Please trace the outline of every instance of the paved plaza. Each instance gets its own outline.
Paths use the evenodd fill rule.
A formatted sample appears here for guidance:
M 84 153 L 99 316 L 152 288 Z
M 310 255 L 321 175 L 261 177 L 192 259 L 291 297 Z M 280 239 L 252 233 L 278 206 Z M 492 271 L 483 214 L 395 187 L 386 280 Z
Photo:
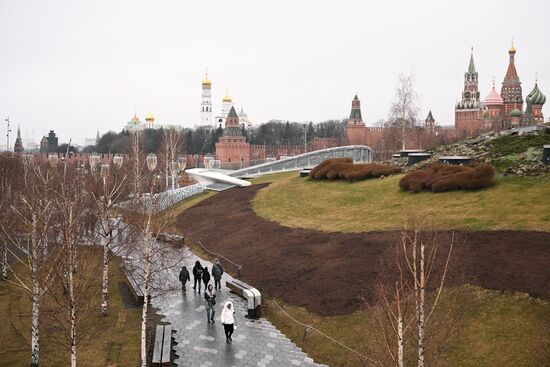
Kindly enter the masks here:
M 222 290 L 217 292 L 217 298 L 215 324 L 208 324 L 207 320 L 203 295 L 204 287 L 200 295 L 192 290 L 192 284 L 188 283 L 186 292 L 177 291 L 168 293 L 153 299 L 153 306 L 159 309 L 159 313 L 164 316 L 163 321 L 171 323 L 176 331 L 175 339 L 178 344 L 174 349 L 179 356 L 175 361 L 177 366 L 201 367 L 230 366 L 281 366 L 321 366 L 312 360 L 268 321 L 263 318 L 256 320 L 249 320 L 244 317 L 247 312 L 245 300 L 232 293 L 225 285 L 225 281 L 232 278 L 225 273 L 222 279 Z M 221 311 L 226 300 L 231 300 L 235 307 L 235 317 L 236 329 L 233 335 L 233 342 L 227 344 L 220 319 Z M 207 266 L 210 271 L 213 264 L 191 255 L 186 258 L 185 262 L 190 272 L 196 260 Z M 169 281 L 175 285 L 179 284 L 178 277 L 179 269 L 173 269 L 166 274 L 164 281 Z

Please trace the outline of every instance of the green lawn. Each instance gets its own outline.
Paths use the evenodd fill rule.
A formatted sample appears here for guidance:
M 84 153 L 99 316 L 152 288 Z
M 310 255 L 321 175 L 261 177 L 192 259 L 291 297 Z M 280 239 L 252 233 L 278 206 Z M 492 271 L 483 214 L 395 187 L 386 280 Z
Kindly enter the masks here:
M 409 216 L 426 216 L 434 227 L 441 229 L 487 230 L 511 229 L 516 230 L 535 230 L 550 231 L 550 177 L 498 177 L 496 185 L 486 189 L 475 191 L 460 191 L 441 193 L 423 192 L 419 193 L 403 192 L 397 187 L 401 175 L 352 183 L 341 181 L 314 180 L 298 177 L 297 171 L 261 177 L 254 182 L 272 182 L 270 186 L 261 190 L 254 200 L 253 205 L 257 214 L 286 226 L 308 228 L 326 231 L 360 232 L 367 231 L 400 230 Z
M 125 308 L 118 287 L 119 283 L 124 282 L 119 259 L 111 259 L 109 293 L 109 314 L 105 317 L 99 316 L 99 307 L 97 314 L 93 315 L 92 326 L 88 329 L 80 331 L 81 335 L 86 335 L 87 339 L 79 345 L 77 363 L 81 366 L 105 366 L 109 367 L 136 366 L 140 363 L 141 308 Z M 27 295 L 5 282 L 0 282 L 0 341 L 0 366 L 16 367 L 21 366 L 29 366 L 30 360 L 31 303 Z M 44 314 L 40 327 L 40 366 L 65 366 L 70 365 L 70 357 L 67 342 L 63 337 L 60 326 L 50 322 Z M 101 268 L 98 268 L 97 276 L 89 287 L 101 287 Z M 95 251 L 91 258 L 87 255 L 87 260 L 99 264 L 101 257 L 101 251 Z M 41 304 L 42 312 L 46 313 L 52 300 L 47 298 Z M 90 249 L 83 249 L 79 255 L 82 255 Z
M 545 366 L 550 358 L 550 304 L 518 293 L 504 293 L 468 286 L 462 286 L 454 291 L 452 312 L 454 321 L 452 325 L 444 325 L 452 329 L 448 338 L 438 343 L 441 348 L 441 354 L 438 360 L 434 360 L 433 342 L 428 341 L 426 348 L 426 362 L 428 366 L 474 367 L 481 366 L 512 366 L 516 367 Z M 332 317 L 322 317 L 288 304 L 283 304 L 283 308 L 295 318 L 318 329 L 352 348 L 377 360 L 387 360 L 387 355 L 383 353 L 382 337 L 371 310 L 367 309 L 347 315 Z M 348 367 L 358 367 L 362 365 L 357 357 L 331 341 L 310 330 L 304 339 L 304 327 L 296 324 L 283 314 L 268 300 L 264 308 L 268 318 L 279 328 L 317 361 L 333 366 Z M 413 365 L 414 357 L 414 336 L 409 334 L 405 337 L 409 345 L 406 350 L 408 365 Z M 449 313 L 449 305 L 443 298 L 440 309 L 433 315 Z M 431 333 L 433 326 L 428 323 L 427 336 Z

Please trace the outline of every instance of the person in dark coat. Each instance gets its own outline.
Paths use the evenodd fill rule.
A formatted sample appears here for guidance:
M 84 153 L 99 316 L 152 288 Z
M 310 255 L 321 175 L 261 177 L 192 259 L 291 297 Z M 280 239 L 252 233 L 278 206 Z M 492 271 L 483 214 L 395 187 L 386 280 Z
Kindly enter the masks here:
M 186 267 L 187 266 L 182 266 L 182 267 L 179 274 L 179 279 L 182 285 L 182 290 L 185 291 L 187 281 L 190 281 L 190 275 Z
M 198 291 L 200 295 L 201 288 L 201 284 L 202 274 L 203 268 L 199 261 L 197 260 L 194 266 L 192 271 L 194 276 L 194 284 L 193 289 L 196 290 L 197 284 L 198 282 Z
M 219 259 L 216 258 L 214 264 L 212 268 L 212 275 L 215 281 L 215 289 L 221 289 L 221 278 L 223 274 L 224 273 L 223 268 L 219 260 Z
M 214 316 L 215 318 L 215 315 L 216 293 L 211 284 L 205 289 L 205 291 L 204 296 L 206 305 L 205 306 L 206 311 L 207 313 L 207 317 L 208 323 L 215 323 Z
M 205 266 L 203 269 L 202 274 L 202 278 L 205 288 L 206 290 L 211 277 L 207 267 Z

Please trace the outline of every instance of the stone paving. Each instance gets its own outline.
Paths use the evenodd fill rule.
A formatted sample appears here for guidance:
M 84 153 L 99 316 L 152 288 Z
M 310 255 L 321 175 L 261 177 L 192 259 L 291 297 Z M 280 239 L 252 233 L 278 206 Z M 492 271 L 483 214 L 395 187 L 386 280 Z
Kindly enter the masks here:
M 192 282 L 187 284 L 187 292 L 177 291 L 167 293 L 152 300 L 153 306 L 159 309 L 159 313 L 165 316 L 162 321 L 171 323 L 176 331 L 175 339 L 178 344 L 174 349 L 179 356 L 175 361 L 177 366 L 203 367 L 230 366 L 280 367 L 285 366 L 323 366 L 316 363 L 303 352 L 268 321 L 263 318 L 256 320 L 250 320 L 243 317 L 247 313 L 245 300 L 230 292 L 224 281 L 232 278 L 225 273 L 222 280 L 222 290 L 217 292 L 217 298 L 215 324 L 207 323 L 203 290 L 199 294 L 192 290 Z M 235 320 L 236 326 L 231 343 L 226 343 L 223 327 L 220 320 L 221 311 L 226 300 L 231 300 L 235 307 Z M 211 270 L 212 264 L 199 258 L 194 255 L 190 255 L 184 260 L 190 273 L 196 259 Z M 163 280 L 175 285 L 179 284 L 178 278 L 179 270 L 171 269 Z

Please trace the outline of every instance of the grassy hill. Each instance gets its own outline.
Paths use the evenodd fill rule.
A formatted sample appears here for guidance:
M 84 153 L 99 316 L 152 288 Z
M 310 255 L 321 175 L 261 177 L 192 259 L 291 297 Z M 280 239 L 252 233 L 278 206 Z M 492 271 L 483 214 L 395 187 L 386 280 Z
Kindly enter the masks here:
M 397 184 L 401 175 L 353 183 L 338 181 L 323 181 L 300 178 L 296 172 L 261 177 L 256 182 L 273 182 L 270 186 L 260 191 L 253 203 L 256 214 L 289 227 L 300 227 L 328 231 L 360 232 L 367 231 L 399 230 L 410 215 L 426 215 L 434 226 L 441 229 L 492 230 L 510 229 L 515 230 L 535 230 L 550 231 L 550 183 L 550 177 L 533 177 L 499 176 L 496 185 L 487 189 L 476 191 L 459 191 L 434 194 L 430 192 L 413 193 L 400 191 Z

